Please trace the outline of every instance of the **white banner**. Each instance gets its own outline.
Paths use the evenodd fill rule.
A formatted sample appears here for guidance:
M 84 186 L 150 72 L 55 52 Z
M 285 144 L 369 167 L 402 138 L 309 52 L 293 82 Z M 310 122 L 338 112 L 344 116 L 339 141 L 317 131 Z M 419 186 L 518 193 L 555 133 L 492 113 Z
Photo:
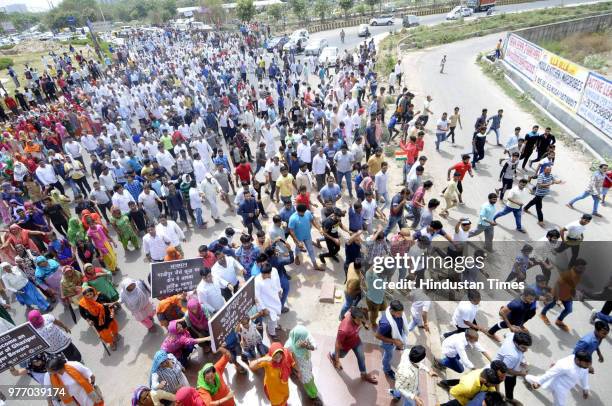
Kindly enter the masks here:
M 556 100 L 563 106 L 574 112 L 577 110 L 582 90 L 587 79 L 588 71 L 584 68 L 570 61 L 544 50 L 543 51 L 536 70 L 534 82 L 546 93 Z
M 513 34 L 509 34 L 505 50 L 504 60 L 531 81 L 535 81 L 535 76 L 542 54 L 542 49 L 517 35 Z
M 612 138 L 612 82 L 606 78 L 592 72 L 590 72 L 586 81 L 584 91 L 577 110 L 578 115 L 585 119 L 608 136 Z

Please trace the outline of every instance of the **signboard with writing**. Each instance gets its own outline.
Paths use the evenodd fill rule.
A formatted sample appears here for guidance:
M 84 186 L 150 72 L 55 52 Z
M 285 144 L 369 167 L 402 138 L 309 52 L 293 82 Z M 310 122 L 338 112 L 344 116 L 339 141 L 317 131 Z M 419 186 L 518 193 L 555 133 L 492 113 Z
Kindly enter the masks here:
M 4 333 L 0 334 L 0 373 L 44 351 L 49 348 L 49 344 L 45 341 L 29 323 L 25 323 L 10 330 Z
M 202 266 L 202 258 L 195 258 L 191 259 L 187 259 L 157 263 L 151 263 L 151 294 L 153 298 L 162 298 L 177 294 L 194 290 L 197 286 L 201 279 L 199 273 Z
M 590 72 L 586 81 L 584 90 L 577 111 L 578 115 L 585 119 L 609 137 L 612 137 L 612 82 L 604 77 L 594 73 Z
M 255 290 L 254 281 L 255 277 L 251 277 L 211 319 L 209 323 L 210 332 L 212 340 L 211 343 L 213 351 L 217 351 L 218 348 L 222 346 L 226 338 L 233 330 L 243 317 L 247 316 L 249 317 L 255 314 Z
M 536 72 L 542 55 L 542 49 L 535 45 L 514 34 L 509 34 L 505 50 L 504 60 L 531 81 L 534 81 Z
M 555 99 L 563 106 L 574 112 L 577 110 L 581 93 L 587 78 L 588 72 L 586 69 L 568 60 L 546 51 L 543 51 L 536 71 L 534 80 L 535 84 L 551 97 Z

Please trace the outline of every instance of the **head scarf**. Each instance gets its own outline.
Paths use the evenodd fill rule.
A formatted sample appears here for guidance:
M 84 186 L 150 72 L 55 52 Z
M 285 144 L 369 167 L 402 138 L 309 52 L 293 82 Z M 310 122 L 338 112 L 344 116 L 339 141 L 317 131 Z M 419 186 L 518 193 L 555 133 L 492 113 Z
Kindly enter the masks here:
M 269 349 L 268 356 L 273 357 L 277 352 L 282 352 L 284 356 L 280 362 L 271 361 L 271 365 L 276 368 L 280 369 L 280 377 L 283 382 L 287 382 L 291 373 L 292 366 L 293 362 L 292 357 L 288 350 L 282 346 L 282 344 L 278 342 L 273 342 Z
M 168 246 L 166 249 L 166 254 L 164 260 L 167 261 L 177 260 L 181 259 L 181 255 L 179 251 L 173 246 Z
M 162 350 L 160 350 L 155 353 L 152 364 L 150 374 L 149 381 L 149 385 L 151 385 L 152 377 L 153 374 L 158 372 L 162 363 L 168 359 L 169 359 L 169 355 L 166 351 Z
M 150 388 L 146 386 L 141 385 L 134 390 L 131 401 L 131 405 L 134 406 L 138 406 L 139 404 L 140 398 L 143 392 L 146 391 L 150 391 Z
M 76 245 L 77 240 L 86 240 L 87 238 L 84 227 L 80 221 L 77 217 L 71 217 L 68 222 L 67 236 L 70 243 Z
M 168 336 L 164 340 L 160 348 L 166 352 L 175 353 L 177 349 L 176 344 L 182 337 L 186 336 L 189 338 L 191 337 L 188 331 L 185 329 L 179 333 L 177 328 L 177 324 L 179 320 L 171 320 L 168 326 Z
M 52 274 L 59 268 L 59 264 L 55 261 L 51 259 L 48 259 L 44 256 L 40 255 L 35 259 L 36 265 L 35 276 L 40 279 L 44 280 L 45 279 Z M 40 264 L 47 261 L 48 265 L 43 267 Z
M 79 301 L 79 306 L 84 308 L 86 310 L 93 316 L 98 318 L 98 325 L 100 326 L 104 325 L 105 321 L 105 311 L 104 306 L 96 301 L 95 298 L 88 298 L 83 294 L 82 298 Z M 94 292 L 94 296 L 98 294 L 97 290 L 92 287 L 87 287 Z
M 204 402 L 198 392 L 194 388 L 190 387 L 181 387 L 176 393 L 175 399 L 177 403 L 177 405 L 182 406 L 205 406 Z
M 120 301 L 125 304 L 128 309 L 143 309 L 149 302 L 149 297 L 146 292 L 143 291 L 137 280 L 130 278 L 125 277 L 119 284 L 119 289 Z M 136 286 L 132 291 L 128 291 L 127 287 L 131 285 L 133 282 Z
M 41 314 L 39 310 L 33 310 L 28 313 L 28 320 L 33 327 L 37 329 L 42 327 L 44 324 L 44 319 Z
M 219 375 L 212 363 L 207 363 L 198 373 L 198 377 L 196 387 L 205 389 L 212 397 L 217 393 L 220 388 L 221 384 Z M 205 379 L 206 372 L 207 372 L 212 368 L 215 373 L 215 378 L 213 384 L 209 384 Z
M 208 330 L 208 321 L 207 316 L 200 303 L 196 298 L 190 298 L 187 304 L 188 313 L 187 314 L 189 323 L 193 325 L 197 330 Z
M 307 341 L 314 345 L 313 339 L 307 329 L 302 325 L 298 325 L 292 329 L 289 334 L 288 339 L 285 344 L 285 347 L 291 350 L 296 357 L 301 358 L 306 358 L 309 354 L 309 350 L 301 347 L 299 344 L 303 341 Z

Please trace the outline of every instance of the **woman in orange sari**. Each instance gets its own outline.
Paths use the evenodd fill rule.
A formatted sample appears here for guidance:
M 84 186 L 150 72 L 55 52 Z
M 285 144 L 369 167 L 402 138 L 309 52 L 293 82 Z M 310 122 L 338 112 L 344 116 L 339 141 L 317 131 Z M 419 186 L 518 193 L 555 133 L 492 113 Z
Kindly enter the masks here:
M 264 381 L 264 391 L 272 406 L 286 406 L 289 398 L 289 387 L 288 383 L 292 370 L 294 370 L 299 380 L 299 371 L 292 355 L 290 351 L 282 346 L 280 342 L 274 342 L 270 347 L 268 355 L 260 358 L 249 363 L 249 368 L 254 371 L 263 367 L 265 372 Z
M 95 377 L 90 369 L 79 362 L 73 361 L 66 361 L 63 357 L 58 357 L 50 360 L 47 365 L 48 374 L 45 374 L 44 381 L 45 386 L 59 389 L 57 397 L 59 397 L 61 405 L 78 406 L 104 406 L 104 401 L 98 389 L 94 386 L 95 382 Z
M 116 350 L 117 342 L 119 338 L 118 331 L 118 325 L 114 317 L 114 303 L 107 303 L 103 304 L 98 302 L 98 293 L 93 287 L 85 287 L 83 290 L 83 295 L 79 302 L 79 311 L 81 315 L 91 326 L 95 328 L 99 336 L 105 343 L 109 344 L 112 350 Z

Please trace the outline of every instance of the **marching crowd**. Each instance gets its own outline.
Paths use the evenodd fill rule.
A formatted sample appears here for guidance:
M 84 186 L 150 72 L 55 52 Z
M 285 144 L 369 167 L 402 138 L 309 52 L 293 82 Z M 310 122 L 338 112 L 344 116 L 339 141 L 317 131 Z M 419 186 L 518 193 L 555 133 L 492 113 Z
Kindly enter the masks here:
M 449 167 L 440 200 L 432 195 L 433 179 L 427 178 L 427 151 L 440 150 L 464 126 L 459 106 L 435 119 L 429 95 L 420 110 L 413 105 L 414 94 L 401 84 L 404 74 L 399 61 L 383 85 L 375 72 L 376 48 L 373 39 L 341 54 L 335 63 L 320 65 L 315 58 L 262 48 L 266 36 L 255 29 L 238 32 L 185 32 L 170 30 L 136 32 L 101 61 L 75 51 L 43 57 L 44 70 L 31 68 L 11 74 L 17 88 L 14 96 L 7 93 L 0 111 L 1 215 L 2 224 L 0 332 L 13 328 L 11 297 L 27 309 L 27 320 L 49 344 L 49 349 L 10 370 L 15 376 L 29 376 L 37 383 L 65 389 L 65 394 L 48 400 L 50 405 L 104 405 L 104 393 L 97 387 L 94 373 L 103 373 L 98 365 L 85 365 L 69 327 L 51 314 L 58 303 L 70 310 L 74 323 L 88 323 L 107 350 L 118 351 L 122 339 L 116 313 L 123 311 L 151 332 L 163 328 L 167 335 L 152 360 L 150 379 L 133 392 L 132 405 L 235 405 L 234 391 L 223 376 L 229 362 L 240 375 L 263 368 L 265 395 L 272 405 L 287 405 L 292 375 L 315 405 L 324 403 L 314 379 L 312 352 L 324 350 L 335 369 L 342 369 L 341 359 L 353 351 L 364 383 L 379 383 L 366 366 L 360 327 L 369 326 L 382 345 L 382 369 L 391 383 L 390 396 L 406 405 L 420 405 L 419 370 L 436 377 L 449 369 L 463 375 L 438 382 L 453 398 L 444 405 L 485 405 L 520 404 L 513 398 L 517 377 L 524 377 L 532 389 L 548 389 L 556 405 L 565 405 L 571 389 L 578 384 L 588 398 L 593 354 L 603 361 L 599 346 L 609 332 L 611 301 L 593 315 L 594 329 L 578 341 L 573 351 L 540 376 L 529 375 L 524 356 L 534 340 L 524 324 L 535 315 L 538 301 L 546 303 L 538 316 L 549 325 L 546 313 L 560 302 L 564 309 L 554 324 L 569 332 L 565 319 L 571 312 L 574 293 L 587 264 L 580 256 L 580 245 L 590 222 L 596 220 L 612 181 L 612 173 L 604 163 L 597 167 L 583 193 L 567 204 L 570 208 L 581 199 L 592 198 L 592 210 L 559 229 L 545 230 L 551 258 L 534 259 L 530 244 L 521 249 L 508 278 L 526 281 L 528 268 L 540 267 L 535 283 L 500 309 L 500 322 L 488 328 L 476 323 L 481 295 L 472 289 L 452 314 L 456 329 L 443 334 L 441 357 L 435 357 L 427 347 L 408 343 L 408 333 L 417 327 L 429 332 L 428 311 L 432 301 L 413 291 L 409 312 L 401 300 L 390 300 L 376 282 L 395 278 L 395 272 L 373 272 L 375 257 L 430 252 L 432 240 L 446 239 L 454 255 L 461 255 L 468 241 L 484 233 L 484 251 L 492 251 L 495 225 L 512 212 L 517 230 L 524 233 L 522 215 L 535 205 L 539 224 L 544 227 L 543 202 L 560 180 L 553 175 L 556 141 L 550 128 L 519 129 L 506 141 L 500 131 L 503 109 L 490 117 L 486 108 L 473 124 L 473 152 Z M 277 324 L 287 311 L 293 268 L 308 261 L 314 271 L 329 272 L 328 261 L 343 262 L 345 289 L 334 348 L 320 349 L 306 326 L 299 324 L 284 333 Z M 198 257 L 202 258 L 201 281 L 195 290 L 153 301 L 147 279 L 120 277 L 118 255 L 135 251 L 151 263 Z M 476 177 L 491 132 L 507 156 L 500 160 L 499 187 L 486 196 L 475 224 L 465 217 L 446 228 L 443 224 L 462 199 L 464 176 Z M 209 321 L 250 277 L 254 278 L 257 313 L 241 320 L 215 355 L 211 353 Z M 212 361 L 198 367 L 197 382 L 189 382 L 184 370 L 195 367 L 189 358 L 198 347 Z M 552 256 L 569 249 L 572 256 L 567 268 L 551 283 Z M 474 347 L 491 365 L 476 370 L 465 350 Z M 398 269 L 397 278 L 424 279 L 427 269 Z M 481 335 L 501 343 L 498 353 L 490 354 L 477 342 Z M 240 219 L 244 229 L 218 227 L 229 215 Z M 400 160 L 403 176 L 391 176 L 393 153 Z M 183 250 L 188 238 L 200 239 L 198 253 Z M 397 369 L 391 366 L 395 350 L 403 350 Z M 480 276 L 466 271 L 463 277 L 476 279 Z M 503 340 L 495 333 L 508 330 Z

